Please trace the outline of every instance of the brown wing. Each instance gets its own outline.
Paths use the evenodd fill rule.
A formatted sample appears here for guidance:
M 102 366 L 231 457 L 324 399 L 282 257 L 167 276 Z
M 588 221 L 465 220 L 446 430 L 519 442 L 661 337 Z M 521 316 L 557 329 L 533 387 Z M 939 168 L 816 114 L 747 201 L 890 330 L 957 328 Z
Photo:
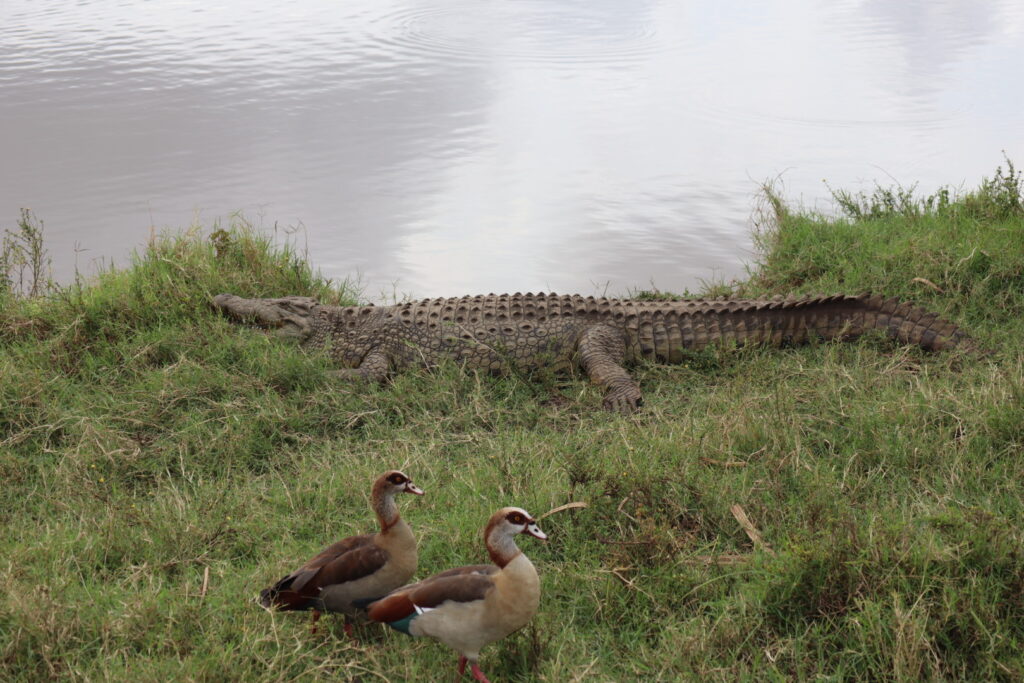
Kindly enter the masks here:
M 341 540 L 325 548 L 318 554 L 305 563 L 301 569 L 307 569 L 320 567 L 341 555 L 362 546 L 372 544 L 374 537 L 373 533 L 364 535 L 352 536 Z
M 373 573 L 386 563 L 388 556 L 385 551 L 372 543 L 373 535 L 364 535 L 344 539 L 328 547 L 297 570 L 284 577 L 271 587 L 261 591 L 261 602 L 266 608 L 274 605 L 283 610 L 303 610 L 316 606 L 321 589 L 330 585 L 356 580 Z
M 388 553 L 378 546 L 371 544 L 356 548 L 341 555 L 323 565 L 305 586 L 307 590 L 313 585 L 317 590 L 327 586 L 354 581 L 372 574 L 384 566 L 388 559 Z
M 492 564 L 482 564 L 478 565 L 471 565 L 454 568 L 440 572 L 418 582 L 412 583 L 394 590 L 390 595 L 408 591 L 413 591 L 427 583 L 441 578 L 466 574 L 472 574 L 489 575 L 500 571 L 500 568 Z
M 488 575 L 496 573 L 500 571 L 499 567 L 493 564 L 481 564 L 479 565 L 470 565 L 455 568 L 438 573 L 427 579 L 425 581 L 451 576 L 455 576 L 465 574 L 473 574 Z
M 431 608 L 436 607 L 447 601 L 462 602 L 470 602 L 483 599 L 488 591 L 494 587 L 493 577 L 474 573 L 439 577 L 435 580 L 426 582 L 416 590 L 411 592 L 410 599 L 416 606 L 423 608 Z
M 482 564 L 480 565 L 468 565 L 447 570 L 440 572 L 418 582 L 411 583 L 396 589 L 384 597 L 388 597 L 395 594 L 414 591 L 428 583 L 442 578 L 466 574 L 472 574 L 489 575 L 500 571 L 500 568 L 492 564 Z
M 400 589 L 371 605 L 368 614 L 371 620 L 386 623 L 398 621 L 414 614 L 418 608 L 434 608 L 448 601 L 465 603 L 483 599 L 494 586 L 492 571 L 486 573 L 474 572 L 479 569 L 490 569 L 486 564 L 472 567 L 465 567 L 447 571 L 406 588 Z

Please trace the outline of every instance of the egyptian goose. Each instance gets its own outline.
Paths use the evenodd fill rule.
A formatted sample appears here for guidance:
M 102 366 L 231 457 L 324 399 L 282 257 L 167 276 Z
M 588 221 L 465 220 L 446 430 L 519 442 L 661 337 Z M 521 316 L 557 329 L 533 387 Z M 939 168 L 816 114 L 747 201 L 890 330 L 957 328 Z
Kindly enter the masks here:
M 502 638 L 526 625 L 538 610 L 540 594 L 539 578 L 533 564 L 515 544 L 515 535 L 525 533 L 543 540 L 547 538 L 530 515 L 522 508 L 506 507 L 493 514 L 484 529 L 484 540 L 493 564 L 465 566 L 445 571 L 417 583 L 399 589 L 369 606 L 369 620 L 385 623 L 408 635 L 434 637 L 460 653 L 456 679 L 462 676 L 468 660 L 474 678 L 481 683 L 490 683 L 477 664 L 481 647 Z
M 371 507 L 380 522 L 380 533 L 348 537 L 329 546 L 299 568 L 260 593 L 260 604 L 267 608 L 275 607 L 282 610 L 313 610 L 313 631 L 322 611 L 340 612 L 345 615 L 345 633 L 352 635 L 350 619 L 357 609 L 405 584 L 415 573 L 417 565 L 417 545 L 410 526 L 400 517 L 394 497 L 399 493 L 424 494 L 406 474 L 393 469 L 381 475 L 374 483 L 371 494 Z

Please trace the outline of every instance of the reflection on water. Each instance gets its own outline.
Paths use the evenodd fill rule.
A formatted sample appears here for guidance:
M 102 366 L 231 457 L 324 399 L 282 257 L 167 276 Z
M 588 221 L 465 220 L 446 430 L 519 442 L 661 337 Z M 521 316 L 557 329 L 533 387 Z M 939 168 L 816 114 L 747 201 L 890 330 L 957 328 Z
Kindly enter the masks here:
M 833 186 L 869 189 L 873 183 L 974 184 L 1007 155 L 1020 160 L 1024 151 L 1020 65 L 1024 56 L 1024 5 L 1014 0 L 980 3 L 964 0 L 761 3 L 734 7 L 716 2 L 577 0 L 390 0 L 203 3 L 196 1 L 138 3 L 131 0 L 3 0 L 0 17 L 0 225 L 11 225 L 24 205 L 44 219 L 57 273 L 63 280 L 100 258 L 120 262 L 156 228 L 211 222 L 239 210 L 266 225 L 302 225 L 313 263 L 331 277 L 361 276 L 369 299 L 385 291 L 427 296 L 511 290 L 621 293 L 640 286 L 679 290 L 741 275 L 750 254 L 750 213 L 760 181 L 781 175 L 786 195 L 827 211 L 826 177 Z

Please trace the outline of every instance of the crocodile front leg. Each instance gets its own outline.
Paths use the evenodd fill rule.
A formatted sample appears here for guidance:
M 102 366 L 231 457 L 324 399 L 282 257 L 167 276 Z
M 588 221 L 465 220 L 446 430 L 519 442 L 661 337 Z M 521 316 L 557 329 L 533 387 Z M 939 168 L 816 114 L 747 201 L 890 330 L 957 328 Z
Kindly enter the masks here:
M 330 376 L 348 381 L 380 382 L 386 379 L 389 373 L 390 361 L 386 353 L 380 350 L 373 350 L 366 354 L 358 367 L 335 370 L 328 373 Z
M 599 324 L 587 328 L 581 335 L 577 345 L 577 349 L 582 367 L 592 381 L 606 390 L 602 406 L 607 410 L 627 414 L 635 413 L 642 403 L 642 396 L 638 385 L 622 366 L 626 353 L 626 342 L 622 332 L 614 327 Z
M 303 341 L 312 334 L 312 311 L 319 303 L 311 297 L 292 296 L 268 299 L 247 299 L 231 294 L 221 294 L 214 297 L 213 302 L 214 307 L 235 320 L 256 325 L 260 327 L 274 329 L 276 336 Z

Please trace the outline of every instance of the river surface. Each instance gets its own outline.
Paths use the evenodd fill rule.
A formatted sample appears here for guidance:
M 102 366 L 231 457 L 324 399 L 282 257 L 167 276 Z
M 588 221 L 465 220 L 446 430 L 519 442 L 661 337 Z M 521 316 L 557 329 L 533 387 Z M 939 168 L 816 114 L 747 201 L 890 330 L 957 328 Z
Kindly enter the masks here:
M 752 259 L 751 220 L 761 182 L 776 178 L 785 197 L 825 212 L 833 210 L 827 186 L 870 191 L 876 183 L 970 188 L 1008 157 L 1024 167 L 1024 3 L 1020 0 L 798 0 L 757 3 L 638 0 L 262 0 L 230 1 L 0 0 L 0 227 L 14 227 L 20 207 L 31 207 L 44 222 L 55 275 L 61 282 L 96 271 L 97 264 L 124 264 L 153 232 L 226 223 L 235 212 L 307 250 L 312 263 L 329 277 L 358 279 L 368 300 L 508 291 L 545 291 L 619 294 L 643 287 L 678 291 L 741 276 Z

